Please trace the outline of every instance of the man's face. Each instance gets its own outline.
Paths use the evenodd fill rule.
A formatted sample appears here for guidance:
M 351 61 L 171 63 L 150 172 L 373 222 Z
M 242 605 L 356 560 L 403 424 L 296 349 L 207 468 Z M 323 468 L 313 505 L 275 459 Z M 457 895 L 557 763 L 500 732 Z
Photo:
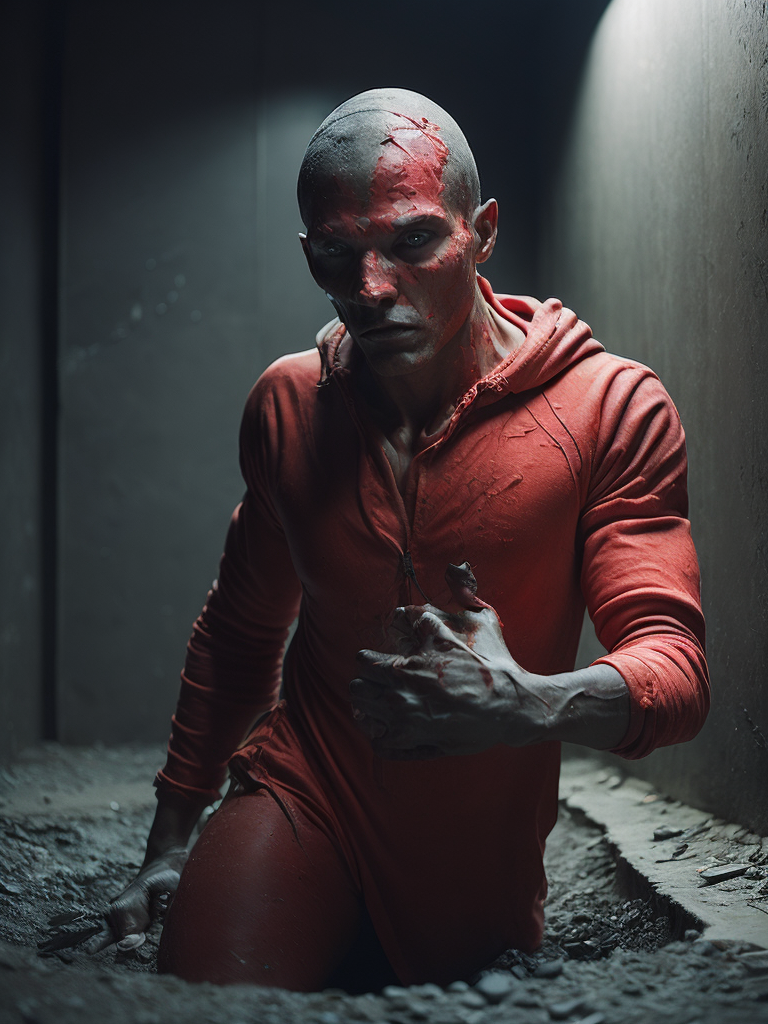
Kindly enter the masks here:
M 475 264 L 480 238 L 464 216 L 442 204 L 442 175 L 448 149 L 430 132 L 411 126 L 394 129 L 375 155 L 358 167 L 354 182 L 335 175 L 323 201 L 314 202 L 304 246 L 315 281 L 329 295 L 342 321 L 377 373 L 388 376 L 412 373 L 426 364 L 465 325 L 474 304 L 476 283 Z

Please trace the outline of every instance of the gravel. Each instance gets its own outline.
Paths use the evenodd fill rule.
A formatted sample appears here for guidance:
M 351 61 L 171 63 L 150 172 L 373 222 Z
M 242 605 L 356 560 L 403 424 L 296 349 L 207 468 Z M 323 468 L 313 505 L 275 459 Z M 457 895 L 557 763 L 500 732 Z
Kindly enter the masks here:
M 586 1024 L 751 1024 L 768 1020 L 768 954 L 746 943 L 711 943 L 694 928 L 676 936 L 661 904 L 629 898 L 618 889 L 614 858 L 600 832 L 563 808 L 546 852 L 550 883 L 545 939 L 534 957 L 510 949 L 470 981 L 450 985 L 388 986 L 382 992 L 353 996 L 339 990 L 305 994 L 243 986 L 192 985 L 154 973 L 160 922 L 154 923 L 143 942 L 89 956 L 74 941 L 94 932 L 100 911 L 137 871 L 155 804 L 150 783 L 163 754 L 156 747 L 64 748 L 51 744 L 30 749 L 12 768 L 0 769 L 0 1022 L 19 1024 L 160 1024 L 181 1019 L 212 1024 L 410 1024 L 415 1021 L 430 1024 L 549 1024 L 552 1020 Z M 674 839 L 665 833 L 658 842 Z

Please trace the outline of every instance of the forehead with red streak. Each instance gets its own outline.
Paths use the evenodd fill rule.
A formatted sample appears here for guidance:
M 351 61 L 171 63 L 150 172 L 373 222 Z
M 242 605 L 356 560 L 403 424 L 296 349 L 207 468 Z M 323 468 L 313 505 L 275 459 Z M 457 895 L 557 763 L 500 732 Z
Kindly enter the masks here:
M 347 229 L 352 228 L 364 232 L 370 223 L 368 215 L 379 221 L 383 218 L 390 222 L 409 215 L 445 214 L 442 198 L 445 188 L 442 177 L 450 152 L 448 147 L 438 135 L 439 127 L 431 123 L 425 118 L 419 121 L 402 114 L 395 114 L 404 123 L 388 126 L 386 136 L 381 143 L 382 151 L 377 160 L 370 182 L 367 201 L 363 204 L 356 189 L 341 177 L 334 175 L 336 214 L 330 221 L 338 219 Z M 332 230 L 332 224 L 322 224 L 326 230 Z M 397 226 L 389 222 L 389 228 Z
M 383 202 L 390 203 L 402 216 L 414 210 L 414 198 L 419 197 L 442 207 L 441 196 L 445 189 L 442 176 L 450 151 L 438 135 L 439 127 L 423 119 L 421 123 L 403 115 L 397 115 L 407 123 L 392 127 L 382 143 L 382 152 L 377 162 L 371 183 L 370 196 L 371 206 Z

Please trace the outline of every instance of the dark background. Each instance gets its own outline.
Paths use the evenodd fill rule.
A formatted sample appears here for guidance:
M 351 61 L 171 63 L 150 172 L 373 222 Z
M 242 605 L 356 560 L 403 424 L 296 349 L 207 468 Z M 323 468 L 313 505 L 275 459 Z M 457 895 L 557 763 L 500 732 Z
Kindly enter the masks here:
M 0 34 L 2 89 L 0 349 L 0 559 L 0 741 L 5 757 L 42 737 L 72 743 L 162 738 L 167 732 L 186 640 L 215 570 L 229 514 L 241 495 L 236 440 L 241 408 L 254 377 L 278 354 L 307 347 L 333 311 L 308 277 L 296 238 L 295 178 L 304 147 L 321 117 L 348 95 L 371 86 L 396 85 L 424 91 L 456 116 L 475 150 L 486 196 L 496 195 L 502 211 L 500 244 L 486 272 L 497 290 L 559 296 L 589 322 L 608 349 L 652 364 L 671 391 L 688 430 L 693 529 L 701 557 L 715 699 L 710 720 L 698 739 L 633 766 L 673 794 L 765 832 L 768 827 L 768 699 L 766 695 L 766 263 L 767 31 L 762 5 L 725 0 L 649 0 L 352 4 L 91 0 L 10 0 Z M 597 651 L 587 629 L 581 657 Z

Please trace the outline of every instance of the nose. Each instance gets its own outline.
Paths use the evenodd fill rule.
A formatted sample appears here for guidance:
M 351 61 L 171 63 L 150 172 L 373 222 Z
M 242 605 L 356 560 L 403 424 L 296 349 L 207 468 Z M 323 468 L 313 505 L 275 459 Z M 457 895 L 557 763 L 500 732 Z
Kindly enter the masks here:
M 377 305 L 384 301 L 397 299 L 397 291 L 395 271 L 394 266 L 377 252 L 369 250 L 362 257 L 360 269 L 360 277 L 361 287 L 358 294 L 358 300 L 367 305 Z

